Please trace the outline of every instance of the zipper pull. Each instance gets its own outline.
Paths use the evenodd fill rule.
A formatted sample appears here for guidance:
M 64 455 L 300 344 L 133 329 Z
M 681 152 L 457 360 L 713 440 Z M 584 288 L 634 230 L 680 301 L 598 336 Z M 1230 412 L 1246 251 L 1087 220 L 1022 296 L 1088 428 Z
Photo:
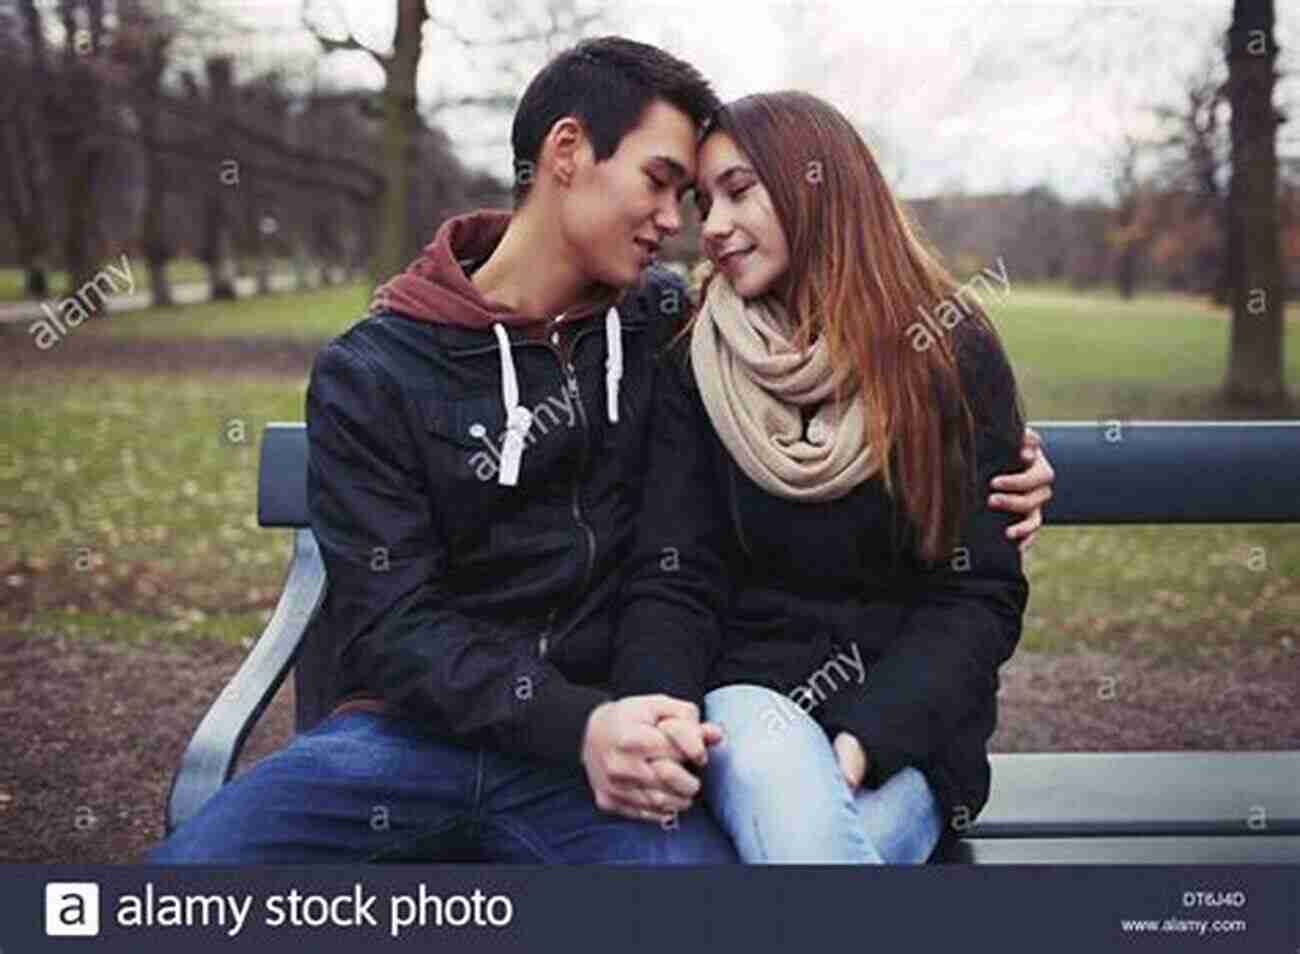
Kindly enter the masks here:
M 538 640 L 538 655 L 539 659 L 545 659 L 547 653 L 549 648 L 549 635 L 553 628 L 555 619 L 558 613 L 558 606 L 552 609 L 548 615 L 545 627 Z

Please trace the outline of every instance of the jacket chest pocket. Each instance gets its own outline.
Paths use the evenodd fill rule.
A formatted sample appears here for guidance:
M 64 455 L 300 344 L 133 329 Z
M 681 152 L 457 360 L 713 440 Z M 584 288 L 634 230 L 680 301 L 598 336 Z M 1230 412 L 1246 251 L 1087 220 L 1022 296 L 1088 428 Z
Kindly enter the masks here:
M 507 452 L 508 434 L 505 406 L 497 394 L 454 399 L 430 398 L 424 404 L 425 426 L 430 438 L 429 466 L 432 485 L 437 489 L 497 488 L 507 491 L 515 488 L 500 485 L 500 477 Z M 528 425 L 524 432 L 516 487 L 551 479 L 554 468 L 563 462 L 571 450 L 579 424 L 571 406 L 559 399 L 539 396 L 535 403 L 521 397 L 520 405 L 528 410 Z
M 426 399 L 424 406 L 424 424 L 430 439 L 428 449 L 430 478 L 435 488 L 445 490 L 467 482 L 485 483 L 496 480 L 500 470 L 502 448 L 505 435 L 505 410 L 499 398 L 485 396 L 450 400 L 437 398 Z

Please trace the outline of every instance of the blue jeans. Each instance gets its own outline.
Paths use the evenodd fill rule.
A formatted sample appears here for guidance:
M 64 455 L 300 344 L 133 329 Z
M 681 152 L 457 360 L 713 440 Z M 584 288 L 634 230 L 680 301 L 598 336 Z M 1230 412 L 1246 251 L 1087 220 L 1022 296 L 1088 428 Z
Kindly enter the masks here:
M 582 768 L 513 756 L 486 749 L 465 748 L 432 737 L 412 722 L 366 712 L 349 712 L 329 717 L 229 782 L 143 859 L 154 864 L 209 863 L 273 864 L 459 860 L 517 863 L 564 863 L 711 864 L 737 861 L 734 849 L 703 806 L 697 804 L 670 824 L 636 821 L 599 811 Z
M 790 699 L 762 686 L 740 684 L 721 687 L 705 695 L 705 718 L 723 727 L 724 741 L 711 748 L 703 778 L 705 799 L 745 863 L 843 863 L 916 864 L 926 862 L 942 834 L 943 820 L 928 781 L 916 767 L 906 766 L 875 790 L 862 786 L 854 793 L 849 789 L 824 728 Z

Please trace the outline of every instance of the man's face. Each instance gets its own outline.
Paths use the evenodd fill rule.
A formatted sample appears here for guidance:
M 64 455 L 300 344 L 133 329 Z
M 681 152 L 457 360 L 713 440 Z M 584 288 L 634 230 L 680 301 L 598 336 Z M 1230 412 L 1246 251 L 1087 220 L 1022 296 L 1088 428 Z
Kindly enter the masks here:
M 584 139 L 575 164 L 572 182 L 562 195 L 559 210 L 561 232 L 581 261 L 590 280 L 622 288 L 634 285 L 665 239 L 681 230 L 680 199 L 694 178 L 696 129 L 688 115 L 662 100 L 654 100 L 646 109 L 639 124 L 623 136 L 612 156 L 596 163 L 589 141 Z

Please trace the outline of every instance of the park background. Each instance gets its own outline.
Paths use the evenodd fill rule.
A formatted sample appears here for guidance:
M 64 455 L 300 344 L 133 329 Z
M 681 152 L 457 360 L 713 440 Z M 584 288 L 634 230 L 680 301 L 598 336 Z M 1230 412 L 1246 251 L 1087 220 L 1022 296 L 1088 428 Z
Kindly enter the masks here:
M 1130 3 L 653 3 L 252 0 L 19 0 L 0 9 L 0 861 L 132 861 L 161 836 L 165 791 L 188 737 L 270 616 L 289 555 L 289 533 L 255 524 L 257 440 L 267 421 L 302 419 L 307 370 L 321 345 L 364 315 L 372 286 L 407 264 L 449 214 L 509 203 L 509 118 L 519 92 L 549 55 L 581 37 L 614 32 L 662 45 L 698 65 L 726 100 L 758 89 L 803 88 L 833 101 L 857 123 L 916 222 L 962 283 L 984 268 L 1005 268 L 1010 286 L 983 298 L 1007 345 L 1031 420 L 1296 419 L 1300 353 L 1300 130 L 1299 5 L 1258 0 Z M 1280 526 L 1058 528 L 1046 526 L 1024 560 L 1032 589 L 1021 646 L 1002 672 L 996 751 L 1300 749 L 1300 537 Z M 281 691 L 250 739 L 240 769 L 283 743 L 292 731 L 292 683 Z M 696 223 L 688 202 L 688 226 L 668 253 L 683 272 L 694 262 Z M 42 327 L 52 313 L 72 314 L 81 301 L 86 320 Z

